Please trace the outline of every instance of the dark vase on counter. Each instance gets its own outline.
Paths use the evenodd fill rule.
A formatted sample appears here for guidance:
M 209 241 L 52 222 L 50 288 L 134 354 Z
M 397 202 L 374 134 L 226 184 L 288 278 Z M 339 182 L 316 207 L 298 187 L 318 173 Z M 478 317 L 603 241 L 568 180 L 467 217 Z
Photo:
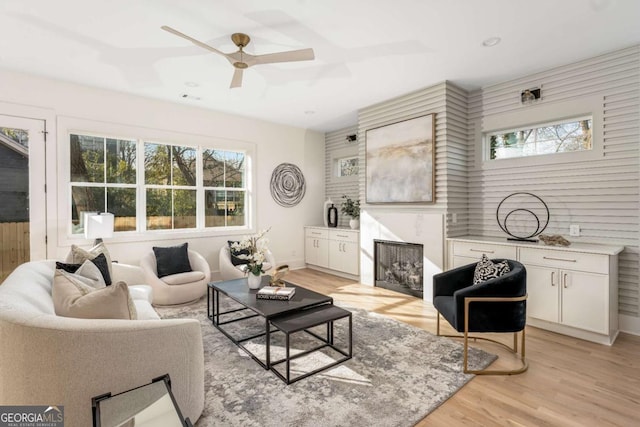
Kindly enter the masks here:
M 338 223 L 338 216 L 337 209 L 332 203 L 327 212 L 328 218 L 328 227 L 337 227 Z

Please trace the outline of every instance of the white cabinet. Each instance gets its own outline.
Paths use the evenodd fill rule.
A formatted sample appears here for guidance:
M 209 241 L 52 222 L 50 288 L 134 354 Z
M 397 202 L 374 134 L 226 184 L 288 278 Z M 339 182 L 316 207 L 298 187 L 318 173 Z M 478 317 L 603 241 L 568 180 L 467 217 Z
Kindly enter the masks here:
M 555 251 L 546 249 L 520 248 L 520 260 L 527 267 L 529 288 L 528 315 L 535 318 L 602 334 L 609 334 L 609 280 L 609 255 L 563 251 Z M 554 304 L 548 303 L 553 299 L 558 302 Z M 555 312 L 550 308 L 553 304 Z
M 305 262 L 312 268 L 328 269 L 327 271 L 334 274 L 352 276 L 359 276 L 359 231 L 355 230 L 319 227 L 305 227 Z
M 329 249 L 328 230 L 312 229 L 306 229 L 305 238 L 305 262 L 311 264 L 327 268 L 329 267 Z
M 340 230 L 329 230 L 329 268 L 353 275 L 359 275 L 359 232 Z
M 526 266 L 527 274 L 527 310 L 528 324 L 534 326 L 592 341 L 607 344 L 612 344 L 618 333 L 617 281 L 617 255 L 624 247 L 586 244 L 573 244 L 568 247 L 553 247 L 523 242 L 496 242 L 482 238 L 457 238 L 449 240 L 449 266 L 452 268 L 478 261 L 484 252 L 491 258 L 505 258 L 517 260 Z

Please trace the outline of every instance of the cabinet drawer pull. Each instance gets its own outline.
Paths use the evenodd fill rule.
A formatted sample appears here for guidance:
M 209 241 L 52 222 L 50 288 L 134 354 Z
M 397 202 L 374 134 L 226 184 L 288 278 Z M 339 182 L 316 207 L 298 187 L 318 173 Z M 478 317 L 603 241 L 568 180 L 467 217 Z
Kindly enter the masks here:
M 468 250 L 472 252 L 477 252 L 493 254 L 495 251 L 473 249 L 472 248 Z
M 344 235 L 336 234 L 337 237 L 347 238 L 349 237 L 348 235 Z
M 577 262 L 577 260 L 573 259 L 564 259 L 551 257 L 543 256 L 543 259 L 550 260 L 558 261 L 571 262 Z
M 317 232 L 311 232 L 311 234 L 317 235 L 321 235 L 323 233 Z

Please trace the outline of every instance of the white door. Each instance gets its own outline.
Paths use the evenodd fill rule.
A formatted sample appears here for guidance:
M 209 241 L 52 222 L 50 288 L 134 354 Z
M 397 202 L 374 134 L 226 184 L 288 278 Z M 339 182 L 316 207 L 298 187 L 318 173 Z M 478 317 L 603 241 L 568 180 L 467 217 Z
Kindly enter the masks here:
M 46 245 L 45 155 L 45 121 L 5 115 L 0 115 L 0 283 L 17 265 L 30 260 L 46 259 Z

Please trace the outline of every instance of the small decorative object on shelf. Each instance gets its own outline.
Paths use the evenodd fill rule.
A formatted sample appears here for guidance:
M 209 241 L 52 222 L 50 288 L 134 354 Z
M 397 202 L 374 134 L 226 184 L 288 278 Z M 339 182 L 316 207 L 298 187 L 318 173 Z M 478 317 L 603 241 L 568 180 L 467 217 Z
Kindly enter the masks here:
M 286 283 L 282 279 L 286 274 L 289 270 L 289 266 L 287 265 L 282 265 L 278 267 L 277 267 L 275 271 L 275 272 L 270 280 L 270 286 L 273 286 L 286 287 Z
M 295 287 L 265 286 L 259 290 L 256 294 L 257 299 L 283 300 L 290 300 L 294 296 L 295 292 Z
M 546 244 L 544 245 L 553 246 L 570 246 L 572 242 L 570 242 L 560 235 L 548 235 L 540 234 L 538 237 L 540 241 L 544 242 Z
M 324 226 L 327 227 L 329 226 L 328 222 L 329 214 L 329 207 L 334 205 L 334 202 L 330 199 L 332 198 L 328 198 L 324 203 L 323 208 L 323 214 Z
M 337 227 L 338 223 L 338 221 L 337 208 L 333 205 L 335 204 L 330 204 L 332 205 L 328 208 L 327 217 L 328 227 Z
M 499 227 L 510 236 L 507 240 L 531 242 L 538 242 L 532 238 L 539 235 L 548 227 L 550 215 L 548 207 L 544 201 L 539 197 L 531 193 L 525 192 L 515 192 L 504 198 L 499 204 L 496 211 L 496 217 Z M 516 234 L 510 230 L 514 225 L 518 226 L 521 231 Z M 542 217 L 543 223 L 540 222 Z M 535 220 L 535 224 L 532 220 L 531 219 Z M 534 212 L 535 209 L 538 213 Z
M 351 198 L 346 195 L 343 195 L 342 198 L 347 200 L 342 204 L 341 209 L 342 213 L 351 217 L 350 226 L 353 230 L 359 228 L 360 205 L 360 201 L 359 199 L 354 202 Z
M 240 259 L 244 259 L 249 261 L 244 267 L 244 271 L 248 276 L 248 286 L 252 289 L 258 289 L 261 283 L 261 273 L 264 273 L 263 266 L 268 249 L 267 245 L 268 241 L 264 236 L 271 228 L 261 231 L 257 234 L 253 236 L 245 236 L 240 242 L 235 242 L 231 245 L 231 249 L 236 252 L 245 251 L 235 256 Z

